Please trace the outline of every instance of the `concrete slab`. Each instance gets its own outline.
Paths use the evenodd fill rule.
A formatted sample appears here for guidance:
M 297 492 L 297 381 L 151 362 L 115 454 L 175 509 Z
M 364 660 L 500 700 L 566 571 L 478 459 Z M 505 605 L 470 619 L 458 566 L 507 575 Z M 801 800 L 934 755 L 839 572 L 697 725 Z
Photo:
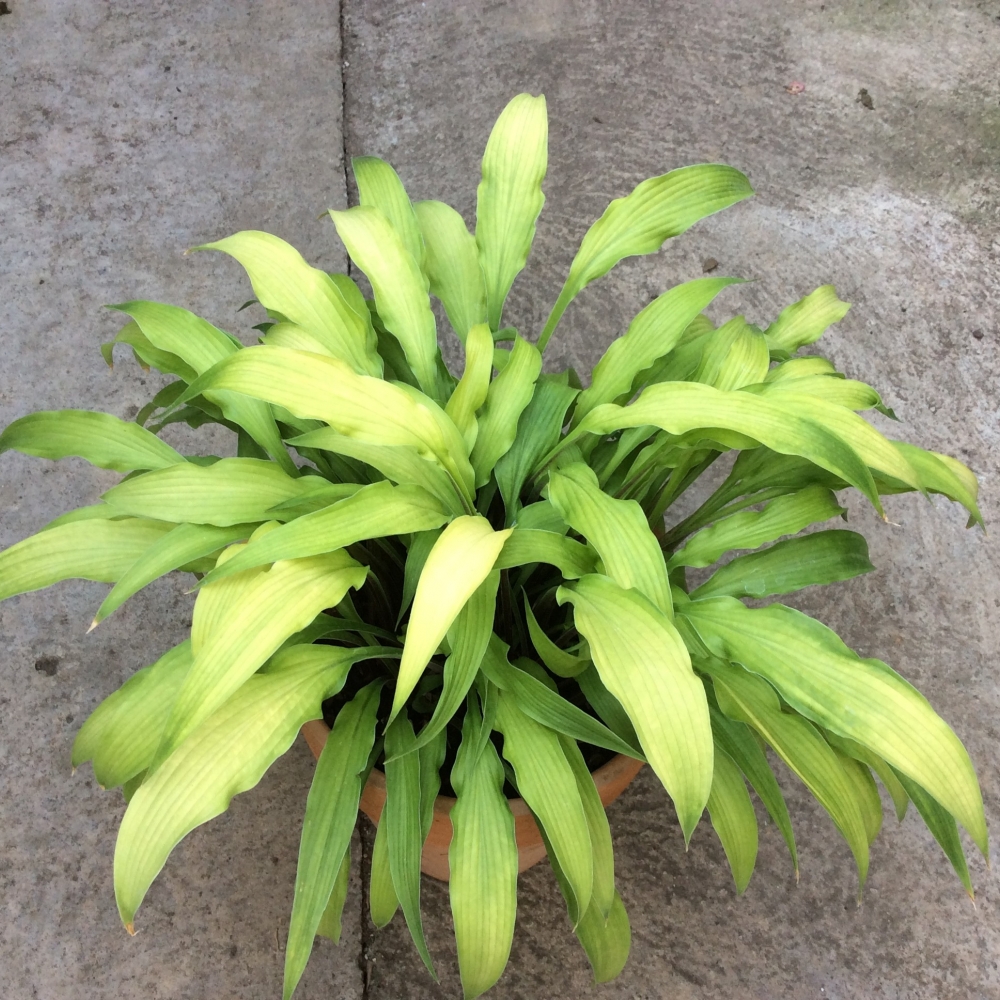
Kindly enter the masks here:
M 597 0 L 517 0 L 489 5 L 401 0 L 347 0 L 344 8 L 347 151 L 385 156 L 395 165 L 414 198 L 442 197 L 472 219 L 480 155 L 493 120 L 509 97 L 522 90 L 547 94 L 551 120 L 548 200 L 529 267 L 515 285 L 506 320 L 531 335 L 538 332 L 580 238 L 607 203 L 644 178 L 690 162 L 722 159 L 749 173 L 757 198 L 701 224 L 660 255 L 626 263 L 579 296 L 552 342 L 553 361 L 589 367 L 640 306 L 671 284 L 701 275 L 705 257 L 755 282 L 729 294 L 723 307 L 762 322 L 821 283 L 831 281 L 855 308 L 821 346 L 839 367 L 878 386 L 905 423 L 887 429 L 923 446 L 955 453 L 981 474 L 986 520 L 998 522 L 998 257 L 1000 114 L 995 67 L 1000 31 L 996 4 L 724 2 L 602 3 Z M 823 813 L 787 781 L 804 869 L 797 888 L 776 830 L 764 827 L 757 873 L 745 897 L 738 900 L 711 829 L 701 827 L 686 855 L 663 792 L 646 773 L 611 811 L 621 889 L 634 926 L 632 959 L 619 981 L 597 988 L 567 926 L 552 876 L 542 867 L 521 878 L 519 921 L 511 965 L 495 997 L 718 998 L 983 998 L 1000 996 L 997 878 L 972 859 L 978 909 L 973 909 L 927 831 L 911 817 L 898 829 L 891 821 L 876 844 L 864 904 L 859 910 L 849 854 Z M 921 688 L 966 741 L 981 777 L 990 820 L 999 819 L 996 658 L 1000 568 L 995 540 L 965 531 L 960 512 L 909 497 L 889 501 L 890 525 L 855 504 L 851 517 L 869 537 L 876 574 L 800 598 L 799 606 L 829 623 L 863 654 L 885 657 Z M 443 973 L 440 988 L 429 982 L 399 917 L 367 944 L 370 998 L 458 996 L 445 888 L 425 880 L 426 931 Z M 870 109 L 856 99 L 863 87 L 873 100 Z
M 341 268 L 344 256 L 316 215 L 330 204 L 344 206 L 338 6 L 312 0 L 285 6 L 261 3 L 123 2 L 96 4 L 12 0 L 0 24 L 0 277 L 6 316 L 4 361 L 0 373 L 0 423 L 39 408 L 77 406 L 133 416 L 156 384 L 123 354 L 110 374 L 97 349 L 122 323 L 100 306 L 139 297 L 181 304 L 242 335 L 250 335 L 248 313 L 234 316 L 250 289 L 238 266 L 218 255 L 181 256 L 184 248 L 246 228 L 264 228 L 291 240 L 316 264 Z M 180 585 L 154 585 L 89 636 L 83 634 L 105 587 L 67 584 L 0 605 L 0 705 L 0 995 L 10 1000 L 86 998 L 272 998 L 279 995 L 301 817 L 313 765 L 305 746 L 296 746 L 255 791 L 237 799 L 229 814 L 191 836 L 170 859 L 138 917 L 139 935 L 130 940 L 119 924 L 112 891 L 112 855 L 122 799 L 98 790 L 88 767 L 70 776 L 71 739 L 92 708 L 136 669 L 182 639 L 192 604 Z M 10 545 L 69 508 L 92 501 L 117 478 L 72 461 L 56 465 L 7 453 L 2 459 L 0 545 Z M 344 945 L 320 945 L 303 983 L 302 996 L 360 997 L 358 885 L 347 904 Z M 210 454 L 217 445 L 212 436 L 192 435 L 188 445 Z

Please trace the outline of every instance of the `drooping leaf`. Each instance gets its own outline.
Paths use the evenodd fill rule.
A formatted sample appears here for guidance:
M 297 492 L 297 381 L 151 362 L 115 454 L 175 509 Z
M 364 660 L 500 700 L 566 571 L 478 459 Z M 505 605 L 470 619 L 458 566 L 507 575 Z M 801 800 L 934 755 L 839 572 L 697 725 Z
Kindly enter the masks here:
M 692 600 L 724 596 L 763 598 L 774 595 L 792 593 L 804 587 L 850 579 L 875 569 L 869 560 L 867 542 L 861 534 L 845 530 L 827 530 L 813 533 L 783 541 L 760 551 L 737 557 L 719 569 L 703 584 L 691 593 Z
M 577 630 L 588 640 L 593 661 L 604 684 L 623 706 L 634 726 L 647 759 L 673 800 L 684 836 L 688 840 L 704 809 L 710 792 L 714 750 L 708 708 L 703 686 L 694 673 L 685 644 L 666 615 L 636 590 L 626 590 L 608 577 L 593 574 L 559 588 L 556 600 L 573 604 Z
M 985 525 L 977 504 L 978 492 L 978 480 L 967 466 L 950 456 L 924 450 L 901 441 L 892 441 L 894 446 L 917 472 L 923 488 L 930 492 L 940 493 L 962 504 L 969 512 L 971 516 L 969 524 Z
M 356 696 L 341 709 L 317 763 L 306 805 L 298 858 L 293 905 L 285 953 L 283 1000 L 289 1000 L 308 962 L 314 939 L 349 850 L 362 788 L 362 776 L 374 743 L 376 715 L 383 681 L 375 681 L 361 689 Z
M 387 825 L 379 822 L 373 844 L 370 864 L 369 909 L 371 918 L 376 927 L 381 928 L 387 925 L 393 918 L 399 906 L 399 901 L 392 883 L 392 877 L 389 865 Z
M 894 804 L 897 819 L 900 823 L 905 816 L 909 802 L 909 796 L 892 767 L 882 758 L 857 742 L 826 731 L 824 735 L 827 741 L 843 754 L 851 757 L 864 764 L 876 773 L 889 792 Z
M 452 521 L 437 539 L 424 564 L 415 593 L 390 718 L 394 718 L 405 703 L 434 653 L 462 608 L 487 577 L 512 529 L 496 532 L 485 518 L 478 516 L 462 516 Z
M 758 386 L 754 386 L 752 390 L 766 396 L 788 392 L 812 395 L 825 401 L 857 411 L 883 406 L 880 394 L 870 386 L 860 381 L 820 374 L 816 374 L 765 382 Z
M 339 945 L 342 931 L 342 916 L 350 881 L 351 852 L 349 843 L 331 892 L 331 893 L 316 930 L 316 936 L 324 937 Z
M 311 267 L 293 247 L 276 237 L 263 232 L 246 231 L 198 248 L 219 250 L 235 258 L 246 270 L 256 295 L 261 304 L 302 328 L 321 341 L 333 355 L 347 363 L 356 373 L 379 377 L 382 371 L 381 360 L 375 350 L 376 341 L 369 318 L 351 306 L 330 276 L 320 269 Z
M 438 201 L 421 201 L 413 206 L 424 241 L 425 251 L 424 265 L 432 293 L 443 303 L 451 326 L 461 341 L 465 344 L 468 332 L 473 326 L 487 321 L 485 284 L 475 239 L 469 232 L 460 214 L 448 205 Z
M 164 374 L 176 375 L 185 382 L 192 382 L 197 374 L 192 367 L 176 355 L 168 351 L 160 350 L 153 345 L 142 331 L 136 322 L 132 321 L 125 325 L 111 342 L 101 346 L 102 353 L 109 367 L 113 365 L 113 349 L 115 344 L 122 343 L 130 345 L 136 360 L 144 370 L 155 369 Z
M 352 157 L 351 166 L 358 186 L 360 205 L 377 208 L 387 219 L 400 238 L 407 252 L 419 266 L 424 258 L 423 240 L 414 208 L 398 175 L 391 165 L 377 156 Z
M 543 351 L 566 307 L 587 284 L 605 274 L 623 258 L 658 251 L 666 240 L 683 232 L 699 220 L 752 195 L 753 191 L 744 175 L 731 167 L 715 164 L 703 164 L 681 168 L 641 182 L 628 196 L 612 201 L 599 220 L 588 230 L 573 261 L 566 281 L 539 339 L 538 346 Z
M 839 300 L 832 284 L 820 287 L 802 299 L 783 310 L 777 320 L 769 326 L 765 332 L 769 346 L 773 349 L 781 349 L 793 353 L 800 348 L 816 341 L 830 325 L 840 321 L 850 308 L 849 304 Z
M 873 843 L 881 829 L 883 816 L 880 797 L 870 770 L 855 758 L 837 751 L 843 768 L 854 788 L 868 839 L 869 846 Z
M 184 462 L 184 458 L 170 446 L 136 423 L 123 421 L 109 414 L 82 410 L 37 411 L 12 422 L 0 435 L 0 452 L 15 450 L 29 455 L 56 460 L 69 456 L 78 456 L 98 467 L 124 473 L 139 469 L 158 469 Z
M 41 589 L 66 579 L 80 579 L 111 583 L 121 578 L 142 554 L 166 534 L 173 526 L 165 522 L 128 517 L 114 520 L 99 518 L 72 521 L 48 528 L 19 542 L 0 552 L 0 600 L 19 594 Z
M 488 323 L 493 331 L 500 329 L 503 306 L 513 281 L 525 265 L 535 233 L 536 221 L 545 201 L 541 187 L 547 168 L 548 123 L 545 97 L 521 93 L 508 103 L 494 125 L 482 160 L 482 179 L 477 192 L 476 241 L 485 282 Z
M 969 755 L 949 726 L 936 714 L 924 696 L 880 660 L 860 658 L 828 628 L 798 611 L 777 604 L 754 610 L 728 597 L 685 604 L 683 612 L 716 654 L 736 661 L 772 682 L 791 707 L 824 728 L 864 745 L 924 788 L 966 828 L 985 856 L 987 852 L 987 834 L 980 791 Z
M 716 744 L 712 787 L 707 806 L 712 824 L 724 848 L 739 894 L 745 891 L 754 870 L 758 846 L 758 831 L 755 813 L 740 770 L 732 758 Z

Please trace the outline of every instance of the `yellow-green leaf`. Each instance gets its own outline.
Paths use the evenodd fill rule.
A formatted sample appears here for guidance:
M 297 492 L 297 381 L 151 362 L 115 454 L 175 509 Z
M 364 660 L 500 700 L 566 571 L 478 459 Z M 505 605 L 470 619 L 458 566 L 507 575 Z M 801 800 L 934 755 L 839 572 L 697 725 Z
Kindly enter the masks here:
M 391 165 L 382 159 L 372 156 L 352 157 L 351 165 L 358 187 L 360 204 L 380 210 L 399 236 L 407 252 L 420 265 L 424 256 L 424 245 L 414 208 L 398 175 Z
M 781 349 L 793 353 L 803 346 L 813 343 L 822 335 L 829 326 L 841 320 L 850 308 L 849 304 L 838 300 L 834 286 L 825 284 L 802 299 L 783 310 L 777 320 L 769 326 L 765 332 L 769 346 L 773 349 Z
M 470 452 L 475 445 L 479 429 L 476 414 L 486 400 L 490 386 L 493 352 L 493 340 L 487 325 L 483 323 L 470 327 L 464 341 L 465 351 L 465 367 L 462 377 L 450 397 L 446 406 L 446 412 L 461 432 Z
M 711 821 L 726 854 L 739 894 L 745 891 L 754 869 L 758 846 L 758 831 L 755 813 L 739 767 L 726 752 L 716 745 L 715 752 L 712 787 L 707 806 Z

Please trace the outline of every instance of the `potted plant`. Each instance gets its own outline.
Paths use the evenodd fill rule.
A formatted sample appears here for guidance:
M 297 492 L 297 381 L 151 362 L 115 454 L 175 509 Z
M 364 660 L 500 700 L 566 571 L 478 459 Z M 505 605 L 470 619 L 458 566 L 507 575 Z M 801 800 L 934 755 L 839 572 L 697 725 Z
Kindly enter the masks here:
M 196 592 L 190 638 L 135 675 L 98 707 L 75 739 L 73 765 L 89 760 L 102 787 L 122 787 L 128 801 L 113 862 L 117 903 L 126 928 L 177 841 L 255 783 L 303 727 L 319 759 L 306 807 L 286 954 L 285 998 L 292 994 L 318 933 L 338 939 L 358 804 L 377 821 L 369 899 L 377 925 L 400 910 L 432 975 L 420 917 L 420 868 L 449 879 L 460 970 L 467 997 L 487 991 L 505 968 L 515 924 L 517 871 L 547 854 L 598 981 L 615 977 L 627 959 L 630 937 L 604 807 L 647 761 L 671 798 L 686 841 L 706 810 L 742 893 L 754 868 L 758 833 L 749 784 L 797 856 L 792 828 L 767 747 L 805 783 L 851 846 L 862 886 L 882 816 L 877 776 L 901 817 L 912 801 L 971 894 L 958 825 L 988 853 L 980 789 L 966 749 L 924 698 L 882 661 L 860 658 L 819 622 L 769 599 L 871 570 L 864 538 L 843 528 L 808 530 L 846 513 L 835 493 L 855 488 L 881 513 L 883 495 L 915 490 L 956 500 L 980 523 L 975 476 L 957 460 L 883 437 L 858 412 L 885 408 L 877 392 L 806 349 L 849 308 L 825 285 L 787 308 L 764 330 L 738 316 L 717 327 L 703 312 L 737 278 L 705 276 L 671 288 L 643 308 L 583 383 L 573 371 L 543 372 L 544 351 L 573 297 L 627 256 L 654 252 L 669 238 L 753 193 L 741 172 L 715 163 L 686 167 L 646 181 L 610 206 L 586 234 L 548 320 L 534 341 L 503 323 L 503 301 L 530 251 L 548 163 L 545 99 L 520 94 L 503 111 L 485 147 L 474 237 L 456 210 L 434 200 L 412 204 L 392 167 L 375 157 L 354 160 L 361 205 L 329 215 L 374 296 L 368 301 L 350 276 L 313 269 L 290 245 L 262 232 L 243 232 L 198 249 L 226 252 L 242 264 L 268 318 L 251 348 L 182 308 L 137 300 L 115 307 L 130 318 L 113 343 L 130 345 L 139 363 L 174 377 L 131 422 L 80 410 L 35 413 L 12 423 L 0 446 L 55 460 L 71 454 L 126 475 L 93 505 L 70 512 L 0 555 L 0 597 L 76 577 L 114 583 L 91 628 L 161 574 L 193 572 Z M 175 421 L 222 424 L 236 434 L 236 457 L 181 455 L 157 434 Z M 464 349 L 464 370 L 452 374 L 442 362 L 430 296 L 437 297 Z

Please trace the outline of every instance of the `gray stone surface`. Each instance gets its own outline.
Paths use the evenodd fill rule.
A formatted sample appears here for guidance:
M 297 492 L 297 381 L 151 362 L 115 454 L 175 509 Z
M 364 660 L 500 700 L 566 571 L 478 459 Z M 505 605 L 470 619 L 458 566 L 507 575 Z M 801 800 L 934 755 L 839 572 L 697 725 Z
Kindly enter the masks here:
M 993 3 L 598 2 L 594 0 L 531 0 L 486 4 L 346 0 L 346 132 L 348 152 L 378 154 L 394 162 L 413 198 L 442 197 L 472 219 L 479 157 L 494 118 L 508 98 L 521 90 L 547 94 L 551 124 L 547 199 L 531 261 L 513 289 L 507 320 L 530 334 L 538 332 L 580 238 L 607 203 L 646 177 L 689 162 L 722 159 L 748 172 L 758 197 L 700 225 L 658 255 L 624 264 L 585 291 L 569 311 L 550 348 L 554 362 L 589 367 L 642 303 L 671 284 L 700 275 L 704 257 L 755 283 L 730 292 L 720 308 L 763 322 L 821 283 L 832 281 L 855 308 L 820 345 L 838 366 L 877 385 L 905 423 L 885 429 L 924 446 L 956 453 L 980 473 L 986 519 L 997 524 L 998 503 L 998 196 L 1000 7 Z M 998 884 L 979 858 L 971 859 L 978 909 L 972 907 L 921 823 L 886 821 L 860 910 L 850 856 L 823 812 L 787 780 L 804 870 L 797 887 L 775 828 L 763 828 L 757 872 L 744 899 L 737 899 L 720 849 L 707 825 L 699 829 L 686 855 L 664 794 L 646 772 L 611 810 L 621 891 L 633 921 L 633 957 L 618 982 L 596 988 L 564 917 L 555 882 L 543 865 L 522 877 L 513 961 L 494 994 L 498 997 L 719 998 L 991 998 L 1000 996 Z M 966 742 L 981 776 L 989 819 L 999 819 L 996 658 L 1000 576 L 995 540 L 966 530 L 960 512 L 910 497 L 889 500 L 890 525 L 855 504 L 851 519 L 868 535 L 877 573 L 803 597 L 798 605 L 829 623 L 864 654 L 884 657 L 920 686 Z M 439 988 L 424 973 L 399 918 L 368 942 L 371 998 L 459 996 L 445 887 L 425 880 L 428 935 L 443 977 Z M 855 101 L 862 86 L 874 99 L 871 111 Z M 795 80 L 806 84 L 798 96 L 785 90 Z
M 0 283 L 5 312 L 4 359 L 0 373 L 0 423 L 38 408 L 77 406 L 132 416 L 157 384 L 122 353 L 110 374 L 97 349 L 122 323 L 101 305 L 138 297 L 174 301 L 244 336 L 250 312 L 234 316 L 250 289 L 238 266 L 219 255 L 182 256 L 183 249 L 248 227 L 265 228 L 289 239 L 317 264 L 344 265 L 331 228 L 315 220 L 327 204 L 344 205 L 338 7 L 318 1 L 291 4 L 119 1 L 97 4 L 11 0 L 11 14 L 0 17 Z M 0 605 L 0 982 L 3 1000 L 279 997 L 301 816 L 313 764 L 305 747 L 297 744 L 254 791 L 237 798 L 230 813 L 192 835 L 172 856 L 138 915 L 136 938 L 126 936 L 114 906 L 111 863 L 122 797 L 98 790 L 88 766 L 70 776 L 71 740 L 90 710 L 129 675 L 183 637 L 192 601 L 178 584 L 155 584 L 88 636 L 84 634 L 105 586 L 69 583 Z M 17 541 L 67 509 L 91 501 L 118 478 L 74 460 L 56 464 L 5 453 L 0 460 L 0 545 Z M 347 905 L 344 945 L 319 945 L 303 984 L 302 996 L 360 996 L 358 885 Z M 209 454 L 217 445 L 199 431 L 187 443 Z

